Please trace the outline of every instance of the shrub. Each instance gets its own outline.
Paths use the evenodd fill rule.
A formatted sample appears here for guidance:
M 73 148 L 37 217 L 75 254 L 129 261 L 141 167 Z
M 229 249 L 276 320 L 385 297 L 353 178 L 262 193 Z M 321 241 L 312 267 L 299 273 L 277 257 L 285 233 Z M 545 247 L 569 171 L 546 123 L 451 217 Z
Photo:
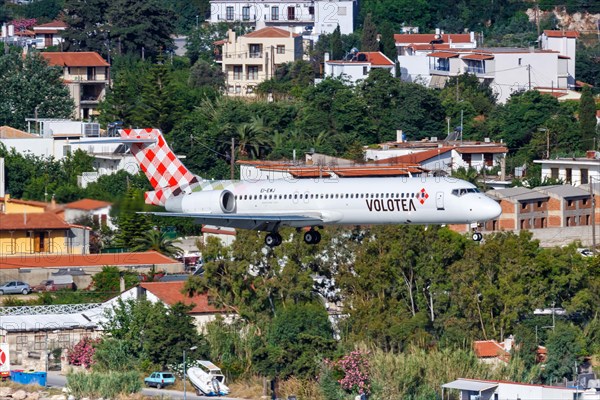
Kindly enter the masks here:
M 84 337 L 69 351 L 68 355 L 68 359 L 70 364 L 78 366 L 82 366 L 88 369 L 93 363 L 93 358 L 95 350 L 94 345 L 99 343 L 99 339 L 92 339 L 88 337 Z
M 138 373 L 133 370 L 128 372 L 118 372 L 100 373 L 96 372 L 88 373 L 73 373 L 67 374 L 67 386 L 75 398 L 81 398 L 85 397 L 92 398 L 96 398 L 101 397 L 107 399 L 113 399 L 121 395 L 128 395 L 139 392 L 142 388 L 142 384 Z

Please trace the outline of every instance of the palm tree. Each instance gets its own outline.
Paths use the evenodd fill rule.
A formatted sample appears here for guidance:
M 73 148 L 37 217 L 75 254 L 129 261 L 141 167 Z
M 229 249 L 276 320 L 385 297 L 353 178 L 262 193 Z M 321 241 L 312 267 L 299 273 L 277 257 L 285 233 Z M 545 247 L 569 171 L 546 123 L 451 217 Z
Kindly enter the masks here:
M 270 146 L 271 142 L 265 134 L 257 129 L 252 123 L 245 123 L 238 126 L 236 130 L 238 143 L 237 146 L 241 158 L 246 158 L 257 159 L 264 153 L 266 148 Z
M 134 239 L 134 245 L 131 251 L 140 252 L 152 250 L 156 251 L 166 256 L 175 258 L 183 254 L 184 250 L 175 245 L 182 242 L 180 239 L 169 239 L 166 235 L 166 233 L 156 229 L 151 229 L 153 230 L 146 231 L 143 236 Z

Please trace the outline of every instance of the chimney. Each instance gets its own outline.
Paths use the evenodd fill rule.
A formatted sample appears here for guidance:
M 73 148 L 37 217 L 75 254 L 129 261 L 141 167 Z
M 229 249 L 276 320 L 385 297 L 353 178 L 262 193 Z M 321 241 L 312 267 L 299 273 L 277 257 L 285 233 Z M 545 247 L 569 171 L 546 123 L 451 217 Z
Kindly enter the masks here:
M 52 210 L 56 209 L 56 204 L 55 195 L 53 194 L 51 199 L 50 208 Z
M 324 55 L 324 62 L 328 62 L 330 59 L 330 54 L 329 52 L 325 52 Z
M 228 42 L 231 43 L 235 43 L 236 37 L 236 36 L 235 32 L 231 29 L 229 29 L 228 32 Z
M 472 30 L 470 33 L 470 41 L 471 43 L 475 42 L 475 38 L 474 33 Z
M 404 141 L 403 132 L 404 131 L 399 129 L 397 130 L 396 131 L 396 142 L 401 143 Z
M 436 28 L 435 30 L 435 34 L 439 36 L 441 32 L 440 28 Z

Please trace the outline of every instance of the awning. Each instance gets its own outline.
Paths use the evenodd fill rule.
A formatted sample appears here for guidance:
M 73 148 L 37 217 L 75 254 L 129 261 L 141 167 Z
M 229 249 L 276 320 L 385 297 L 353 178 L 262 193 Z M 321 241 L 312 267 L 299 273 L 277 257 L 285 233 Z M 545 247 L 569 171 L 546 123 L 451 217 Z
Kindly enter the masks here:
M 498 383 L 486 381 L 469 380 L 463 379 L 459 379 L 452 382 L 442 385 L 442 388 L 449 389 L 455 389 L 469 391 L 480 392 L 498 387 Z
M 447 52 L 441 51 L 439 52 L 434 52 L 429 54 L 428 57 L 445 58 L 452 58 L 457 57 L 460 55 L 459 54 L 451 52 Z
M 448 76 L 434 75 L 433 75 L 430 82 L 429 87 L 432 88 L 439 89 L 443 89 L 445 86 L 449 78 Z
M 494 59 L 494 56 L 493 55 L 485 54 L 467 54 L 462 57 L 462 59 L 471 60 L 489 60 Z

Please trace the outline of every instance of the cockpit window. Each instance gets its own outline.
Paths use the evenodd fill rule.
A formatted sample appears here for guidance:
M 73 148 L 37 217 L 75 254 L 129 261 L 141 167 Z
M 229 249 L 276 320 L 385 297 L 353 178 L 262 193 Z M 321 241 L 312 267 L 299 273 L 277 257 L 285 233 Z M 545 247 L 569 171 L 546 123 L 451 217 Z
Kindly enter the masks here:
M 459 197 L 468 193 L 478 193 L 481 191 L 477 188 L 461 188 L 459 189 L 453 189 L 451 193 L 454 195 Z

